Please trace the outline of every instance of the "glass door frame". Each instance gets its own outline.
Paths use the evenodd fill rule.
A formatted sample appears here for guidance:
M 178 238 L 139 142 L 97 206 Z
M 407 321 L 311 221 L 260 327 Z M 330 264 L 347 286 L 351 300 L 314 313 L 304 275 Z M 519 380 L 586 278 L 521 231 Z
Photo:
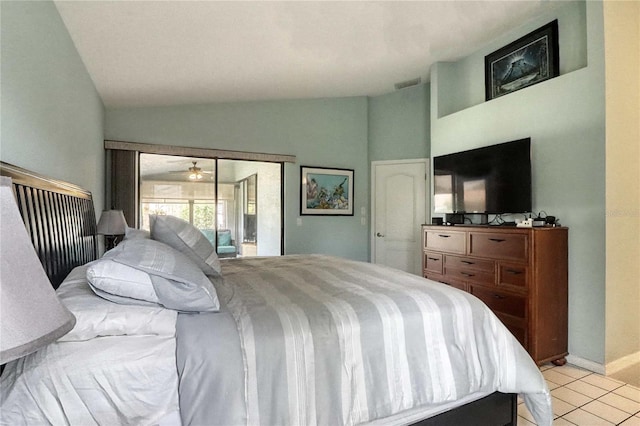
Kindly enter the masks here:
M 213 203 L 214 207 L 214 229 L 215 233 L 214 244 L 214 248 L 218 251 L 218 240 L 217 236 L 219 223 L 218 218 L 219 198 L 219 160 L 232 161 L 248 161 L 229 158 L 210 158 L 204 157 L 188 156 L 188 158 L 214 160 L 213 182 L 215 186 Z M 277 164 L 280 169 L 280 227 L 280 246 L 279 255 L 284 255 L 284 233 L 285 193 L 284 189 L 285 181 L 285 171 L 284 162 L 249 160 L 264 163 Z M 142 220 L 142 179 L 140 175 L 141 169 L 141 163 L 140 154 L 146 154 L 184 157 L 184 155 L 151 153 L 139 151 L 136 156 L 137 170 L 136 189 L 137 208 L 139 212 L 136 216 L 136 227 L 140 227 Z M 255 208 L 258 209 L 258 202 L 257 198 L 258 184 L 257 173 L 254 173 L 241 181 L 255 176 L 255 186 L 256 190 L 255 201 Z M 186 200 L 190 207 L 189 222 L 193 223 L 193 207 L 196 200 Z M 246 206 L 249 200 L 243 200 L 242 205 Z M 239 246 L 242 242 L 236 240 L 236 246 Z M 234 226 L 245 226 L 242 222 Z M 257 242 L 257 228 L 256 235 L 255 242 Z M 246 191 L 244 191 L 245 196 L 246 198 Z

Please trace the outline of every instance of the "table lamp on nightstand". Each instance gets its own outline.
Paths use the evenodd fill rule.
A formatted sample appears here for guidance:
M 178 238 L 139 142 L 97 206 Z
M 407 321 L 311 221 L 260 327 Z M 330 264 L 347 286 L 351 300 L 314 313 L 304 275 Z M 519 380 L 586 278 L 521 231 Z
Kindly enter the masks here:
M 29 354 L 61 337 L 74 327 L 76 320 L 70 311 L 59 301 L 36 253 L 21 217 L 14 196 L 11 179 L 3 176 L 0 181 L 0 365 Z
M 117 238 L 125 234 L 125 231 L 127 224 L 122 210 L 104 210 L 102 213 L 97 226 L 97 233 L 105 236 L 105 250 L 109 250 L 113 248 L 117 245 Z

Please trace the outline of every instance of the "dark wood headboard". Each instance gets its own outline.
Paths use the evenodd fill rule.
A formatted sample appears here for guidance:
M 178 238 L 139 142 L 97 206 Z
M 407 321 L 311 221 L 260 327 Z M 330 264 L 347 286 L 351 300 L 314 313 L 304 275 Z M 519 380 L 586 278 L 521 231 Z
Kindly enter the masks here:
M 14 194 L 25 226 L 44 269 L 54 288 L 57 288 L 71 270 L 75 267 L 96 259 L 98 255 L 97 235 L 97 225 L 91 193 L 73 184 L 45 177 L 38 174 L 0 161 L 0 175 L 12 177 Z

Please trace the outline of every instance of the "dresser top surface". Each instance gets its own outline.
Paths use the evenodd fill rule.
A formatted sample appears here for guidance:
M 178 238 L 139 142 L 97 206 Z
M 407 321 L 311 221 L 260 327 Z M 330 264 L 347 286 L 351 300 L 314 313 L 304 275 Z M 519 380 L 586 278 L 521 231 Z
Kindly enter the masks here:
M 444 225 L 422 224 L 422 227 L 431 229 L 446 230 L 458 230 L 462 231 L 464 230 L 501 231 L 521 231 L 525 232 L 531 230 L 567 230 L 569 227 L 561 226 L 548 226 L 526 227 L 509 226 L 499 225 L 466 224 Z

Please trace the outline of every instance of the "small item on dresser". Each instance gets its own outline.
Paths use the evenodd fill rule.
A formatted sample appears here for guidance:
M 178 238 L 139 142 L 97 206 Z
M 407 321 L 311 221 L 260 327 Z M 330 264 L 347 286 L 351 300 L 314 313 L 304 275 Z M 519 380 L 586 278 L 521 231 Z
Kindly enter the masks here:
M 532 218 L 528 218 L 516 224 L 517 227 L 524 227 L 529 228 L 534 226 L 533 222 L 534 222 Z
M 545 225 L 555 226 L 557 225 L 555 216 L 548 215 L 545 211 L 540 211 L 537 216 L 537 217 L 533 219 L 534 221 L 533 226 L 547 226 Z
M 532 224 L 533 227 L 538 227 L 545 226 L 546 222 L 545 218 L 538 217 L 533 219 Z

